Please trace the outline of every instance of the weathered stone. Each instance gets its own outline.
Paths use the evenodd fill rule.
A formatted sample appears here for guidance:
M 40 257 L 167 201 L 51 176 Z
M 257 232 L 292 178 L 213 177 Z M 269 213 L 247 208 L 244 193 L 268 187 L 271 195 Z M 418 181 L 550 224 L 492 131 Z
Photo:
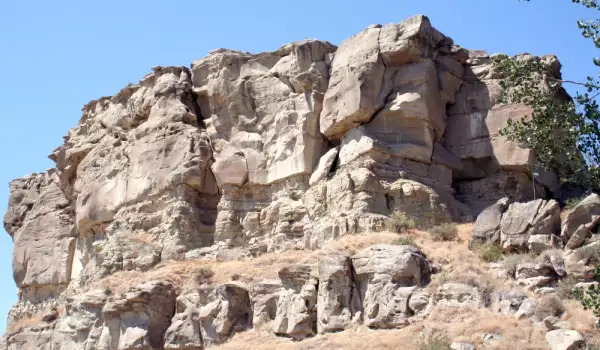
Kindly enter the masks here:
M 331 139 L 338 139 L 355 126 L 370 120 L 373 114 L 383 103 L 383 98 L 380 94 L 385 71 L 385 67 L 381 58 L 378 40 L 381 30 L 380 26 L 372 26 L 344 41 L 337 50 L 331 66 L 331 76 L 327 90 L 324 97 L 323 108 L 320 119 L 320 130 L 327 137 Z
M 430 275 L 430 267 L 423 253 L 418 249 L 412 246 L 375 245 L 360 252 L 352 257 L 352 263 L 354 267 L 360 295 L 362 296 L 363 316 L 363 323 L 370 328 L 400 328 L 408 325 L 408 319 L 412 314 L 409 304 L 409 299 L 415 288 L 428 283 Z
M 279 271 L 279 276 L 282 281 L 283 289 L 277 302 L 277 309 L 275 318 L 273 322 L 273 330 L 275 334 L 289 337 L 296 340 L 300 340 L 312 335 L 316 334 L 317 328 L 317 280 L 311 276 L 312 267 L 307 265 L 295 265 L 283 269 Z
M 480 308 L 484 306 L 484 300 L 480 292 L 477 287 L 459 283 L 446 283 L 438 288 L 433 296 L 433 301 L 435 305 L 446 307 L 461 307 Z
M 525 293 L 519 290 L 511 290 L 507 292 L 501 292 L 493 293 L 491 297 L 491 309 L 496 312 L 499 312 L 505 315 L 512 314 L 518 312 L 523 303 L 528 299 Z
M 476 350 L 476 348 L 473 344 L 465 342 L 458 342 L 455 341 L 450 345 L 450 349 L 453 350 Z
M 503 214 L 500 227 L 501 231 L 501 241 L 503 249 L 509 251 L 515 251 L 526 250 L 529 237 L 533 235 L 552 235 L 558 232 L 560 224 L 560 210 L 557 202 L 553 200 L 549 201 L 539 199 L 525 203 L 514 203 L 510 205 L 507 211 Z
M 184 312 L 176 314 L 173 319 L 171 324 L 165 334 L 165 350 L 185 349 L 188 350 L 200 350 L 204 349 L 199 323 L 199 314 L 198 309 L 194 306 L 190 306 Z
M 353 270 L 350 257 L 345 255 L 330 255 L 319 258 L 318 266 L 319 284 L 318 288 L 317 311 L 317 329 L 319 333 L 333 332 L 346 329 L 355 321 L 355 316 L 361 309 L 361 301 L 353 274 Z
M 585 339 L 577 331 L 571 330 L 558 329 L 547 332 L 545 337 L 552 350 L 581 350 L 585 349 L 586 345 Z
M 339 148 L 335 147 L 330 150 L 321 157 L 318 163 L 309 180 L 309 185 L 313 185 L 319 181 L 327 177 L 331 171 L 339 152 Z
M 207 345 L 212 344 L 217 344 L 225 341 L 234 333 L 243 331 L 252 327 L 252 311 L 248 291 L 243 287 L 233 284 L 224 284 L 215 289 L 213 298 L 214 300 L 200 308 L 198 314 L 203 343 Z
M 569 242 L 573 234 L 583 225 L 591 223 L 596 217 L 600 215 L 600 195 L 593 193 L 579 203 L 568 213 L 562 226 L 561 236 L 564 242 Z M 586 236 L 587 232 L 578 234 L 578 236 Z M 582 239 L 580 237 L 573 242 L 574 243 L 578 242 Z M 578 244 L 573 244 L 571 245 L 575 246 Z M 593 230 L 593 227 L 588 228 Z M 570 249 L 577 248 L 575 247 Z
M 482 211 L 477 217 L 474 228 L 469 237 L 469 249 L 475 249 L 479 246 L 485 244 L 500 244 L 500 225 L 503 213 L 505 212 L 508 207 L 508 198 L 503 198 L 493 205 Z

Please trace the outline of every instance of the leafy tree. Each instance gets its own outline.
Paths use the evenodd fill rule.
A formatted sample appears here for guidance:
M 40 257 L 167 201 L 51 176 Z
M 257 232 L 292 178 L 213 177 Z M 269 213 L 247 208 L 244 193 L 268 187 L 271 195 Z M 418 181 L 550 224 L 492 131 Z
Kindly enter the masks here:
M 509 139 L 532 149 L 535 154 L 535 167 L 547 169 L 560 169 L 561 182 L 580 184 L 592 189 L 600 189 L 600 110 L 596 99 L 600 94 L 600 79 L 589 76 L 585 82 L 579 82 L 561 79 L 552 59 L 537 59 L 522 55 L 514 57 L 500 56 L 495 57 L 495 71 L 503 78 L 501 100 L 506 103 L 522 103 L 528 105 L 532 111 L 530 117 L 517 120 L 510 120 L 500 133 Z M 574 293 L 586 310 L 592 310 L 597 320 L 597 326 L 600 327 L 600 287 L 592 286 L 585 290 L 577 289 Z M 591 40 L 596 48 L 600 49 L 600 19 L 585 21 L 581 20 L 576 23 L 584 38 Z M 570 0 L 574 3 L 592 10 L 600 10 L 600 5 L 597 0 Z M 582 88 L 583 92 L 577 92 L 573 98 L 564 93 L 563 84 L 574 84 Z M 596 280 L 600 279 L 600 266 L 596 266 Z M 594 58 L 593 62 L 596 67 L 600 67 L 600 58 Z
M 589 76 L 585 82 L 564 80 L 557 74 L 556 62 L 546 57 L 542 59 L 534 59 L 530 56 L 522 55 L 514 57 L 500 56 L 495 57 L 495 70 L 503 79 L 501 83 L 502 92 L 501 101 L 505 103 L 520 103 L 528 105 L 532 111 L 530 117 L 517 120 L 510 120 L 500 133 L 509 139 L 534 150 L 535 156 L 534 168 L 553 169 L 560 169 L 559 174 L 562 182 L 583 185 L 593 189 L 600 188 L 600 110 L 596 99 L 600 94 L 600 80 Z M 577 25 L 585 38 L 591 39 L 596 47 L 600 49 L 600 19 L 591 21 L 578 21 Z M 563 89 L 563 84 L 574 84 L 583 88 L 585 92 L 579 92 L 570 99 Z M 571 0 L 590 9 L 600 10 L 597 0 Z M 593 63 L 600 67 L 600 58 L 594 58 Z

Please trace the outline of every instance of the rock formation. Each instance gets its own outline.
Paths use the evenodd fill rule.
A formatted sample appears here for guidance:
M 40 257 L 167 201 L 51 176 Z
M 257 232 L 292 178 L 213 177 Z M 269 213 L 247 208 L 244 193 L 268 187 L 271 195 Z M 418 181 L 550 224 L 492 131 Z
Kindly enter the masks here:
M 20 299 L 9 314 L 9 325 L 67 305 L 53 322 L 7 334 L 6 348 L 73 349 L 196 349 L 223 342 L 234 333 L 268 322 L 275 334 L 296 339 L 346 329 L 357 323 L 373 328 L 399 328 L 426 311 L 429 303 L 483 307 L 485 303 L 477 288 L 462 284 L 445 284 L 430 296 L 422 289 L 432 272 L 424 253 L 410 246 L 374 246 L 353 256 L 342 253 L 322 257 L 316 265 L 293 265 L 279 271 L 279 280 L 246 287 L 233 283 L 183 293 L 165 281 L 149 281 L 117 296 L 95 288 L 97 282 L 118 272 L 146 272 L 168 262 L 186 260 L 239 260 L 270 252 L 297 249 L 315 249 L 340 236 L 381 230 L 392 212 L 404 212 L 424 227 L 471 220 L 481 213 L 494 219 L 479 223 L 472 243 L 496 243 L 511 251 L 557 246 L 558 204 L 541 199 L 526 204 L 508 203 L 533 199 L 534 185 L 538 198 L 550 196 L 558 189 L 552 172 L 533 182 L 529 170 L 534 154 L 497 134 L 508 119 L 525 117 L 529 111 L 525 106 L 499 104 L 499 76 L 492 68 L 492 57 L 485 52 L 465 50 L 430 25 L 426 16 L 416 16 L 397 24 L 373 25 L 336 46 L 316 39 L 287 44 L 273 52 L 256 54 L 220 49 L 186 67 L 156 67 L 137 84 L 129 85 L 117 94 L 87 103 L 77 126 L 70 130 L 63 143 L 50 156 L 57 167 L 13 181 L 4 227 L 14 240 L 13 269 Z M 587 218 L 594 209 L 585 209 L 568 218 L 562 237 L 574 249 L 588 236 Z M 553 63 L 555 76 L 560 78 L 560 65 L 554 56 L 528 57 Z M 506 196 L 505 202 L 482 211 Z

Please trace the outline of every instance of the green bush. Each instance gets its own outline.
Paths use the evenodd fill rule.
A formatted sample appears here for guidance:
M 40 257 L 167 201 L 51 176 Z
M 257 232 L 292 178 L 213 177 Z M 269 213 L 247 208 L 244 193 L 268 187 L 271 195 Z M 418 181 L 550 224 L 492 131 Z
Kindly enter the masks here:
M 431 236 L 434 241 L 456 241 L 458 238 L 458 229 L 456 223 L 443 223 L 443 224 L 436 226 L 429 230 Z
M 414 241 L 414 237 L 409 235 L 405 235 L 394 239 L 392 242 L 392 244 L 397 245 L 415 245 Z
M 479 257 L 483 260 L 489 262 L 496 262 L 502 259 L 503 257 L 503 252 L 501 248 L 499 246 L 491 244 L 484 244 L 486 245 L 482 245 L 479 249 Z
M 600 329 L 600 287 L 592 285 L 586 289 L 578 288 L 573 291 L 574 296 L 579 299 L 585 310 L 591 310 L 596 318 L 596 327 Z M 600 266 L 597 266 L 595 272 L 595 278 L 596 280 L 600 279 Z
M 409 217 L 406 213 L 396 211 L 391 214 L 390 218 L 386 222 L 385 226 L 388 231 L 399 233 L 405 232 L 416 227 L 416 224 L 413 218 Z

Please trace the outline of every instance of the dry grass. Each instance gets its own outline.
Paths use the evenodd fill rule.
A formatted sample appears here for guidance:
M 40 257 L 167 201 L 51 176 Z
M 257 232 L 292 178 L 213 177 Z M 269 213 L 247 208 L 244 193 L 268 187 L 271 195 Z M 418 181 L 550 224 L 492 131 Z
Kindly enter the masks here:
M 295 350 L 320 349 L 343 350 L 386 349 L 418 349 L 418 333 L 423 327 L 414 325 L 403 329 L 395 330 L 372 330 L 362 326 L 336 333 L 331 333 L 323 335 L 319 335 L 299 342 L 295 342 L 289 339 L 278 337 L 267 331 L 259 331 L 255 330 L 242 333 L 235 334 L 232 339 L 225 343 L 213 348 L 221 350 L 236 350 L 240 349 L 255 350 L 261 349 L 270 350 Z
M 545 296 L 538 301 L 535 308 L 535 318 L 540 321 L 545 319 L 546 317 L 553 316 L 559 317 L 563 315 L 566 310 L 564 305 L 562 301 L 558 297 L 553 295 L 548 295 L 550 296 Z
M 433 289 L 445 282 L 453 281 L 476 286 L 486 295 L 495 290 L 507 290 L 515 286 L 515 281 L 495 278 L 489 266 L 477 253 L 468 249 L 468 237 L 473 228 L 473 224 L 456 225 L 458 240 L 454 242 L 435 241 L 430 233 L 413 229 L 402 235 L 390 232 L 379 232 L 345 236 L 315 251 L 289 251 L 265 254 L 249 260 L 220 262 L 192 260 L 160 263 L 155 269 L 144 273 L 136 272 L 120 272 L 100 282 L 121 290 L 126 287 L 152 279 L 167 279 L 180 288 L 204 282 L 219 283 L 235 280 L 246 283 L 266 279 L 276 279 L 280 269 L 291 264 L 315 262 L 319 256 L 342 251 L 352 254 L 372 245 L 383 243 L 410 243 L 419 246 L 431 261 L 439 265 L 442 272 L 434 275 L 429 288 Z M 468 341 L 480 348 L 486 333 L 501 333 L 504 339 L 489 349 L 547 349 L 543 327 L 534 327 L 530 320 L 518 320 L 512 316 L 505 316 L 485 308 L 480 309 L 435 307 L 426 319 L 399 330 L 373 330 L 360 326 L 340 332 L 321 335 L 299 342 L 276 336 L 268 329 L 256 329 L 236 334 L 226 343 L 212 348 L 225 350 L 236 349 L 272 349 L 276 350 L 297 349 L 342 349 L 346 350 L 383 349 L 418 349 L 429 342 L 419 334 L 435 331 L 447 335 L 450 341 Z M 596 339 L 600 344 L 600 336 L 594 326 L 594 318 L 591 312 L 584 311 L 578 301 L 566 300 L 562 319 L 570 321 L 574 328 L 591 340 Z
M 29 326 L 31 326 L 43 323 L 42 319 L 43 315 L 40 313 L 41 314 L 36 314 L 31 316 L 12 323 L 8 325 L 6 330 L 6 334 L 14 333 L 19 331 Z
M 457 224 L 453 223 L 445 223 L 434 227 L 429 230 L 431 236 L 434 241 L 447 241 L 445 242 L 456 241 L 458 238 L 458 229 Z
M 416 223 L 414 219 L 408 216 L 406 213 L 402 212 L 395 211 L 391 215 L 389 219 L 385 222 L 385 226 L 388 231 L 393 232 L 400 233 L 405 232 L 416 227 Z
M 192 288 L 203 283 L 225 283 L 234 280 L 247 283 L 265 279 L 277 279 L 279 269 L 292 264 L 316 262 L 319 255 L 327 254 L 335 252 L 346 251 L 353 254 L 367 247 L 381 243 L 391 243 L 399 235 L 385 232 L 376 232 L 366 234 L 345 236 L 336 241 L 332 241 L 321 249 L 313 251 L 296 250 L 264 254 L 256 258 L 239 261 L 224 261 L 220 262 L 214 261 L 194 260 L 168 261 L 158 264 L 155 268 L 146 272 L 132 271 L 119 271 L 97 282 L 93 287 L 109 288 L 115 294 L 121 294 L 131 287 L 152 280 L 166 280 L 173 284 L 177 290 Z

